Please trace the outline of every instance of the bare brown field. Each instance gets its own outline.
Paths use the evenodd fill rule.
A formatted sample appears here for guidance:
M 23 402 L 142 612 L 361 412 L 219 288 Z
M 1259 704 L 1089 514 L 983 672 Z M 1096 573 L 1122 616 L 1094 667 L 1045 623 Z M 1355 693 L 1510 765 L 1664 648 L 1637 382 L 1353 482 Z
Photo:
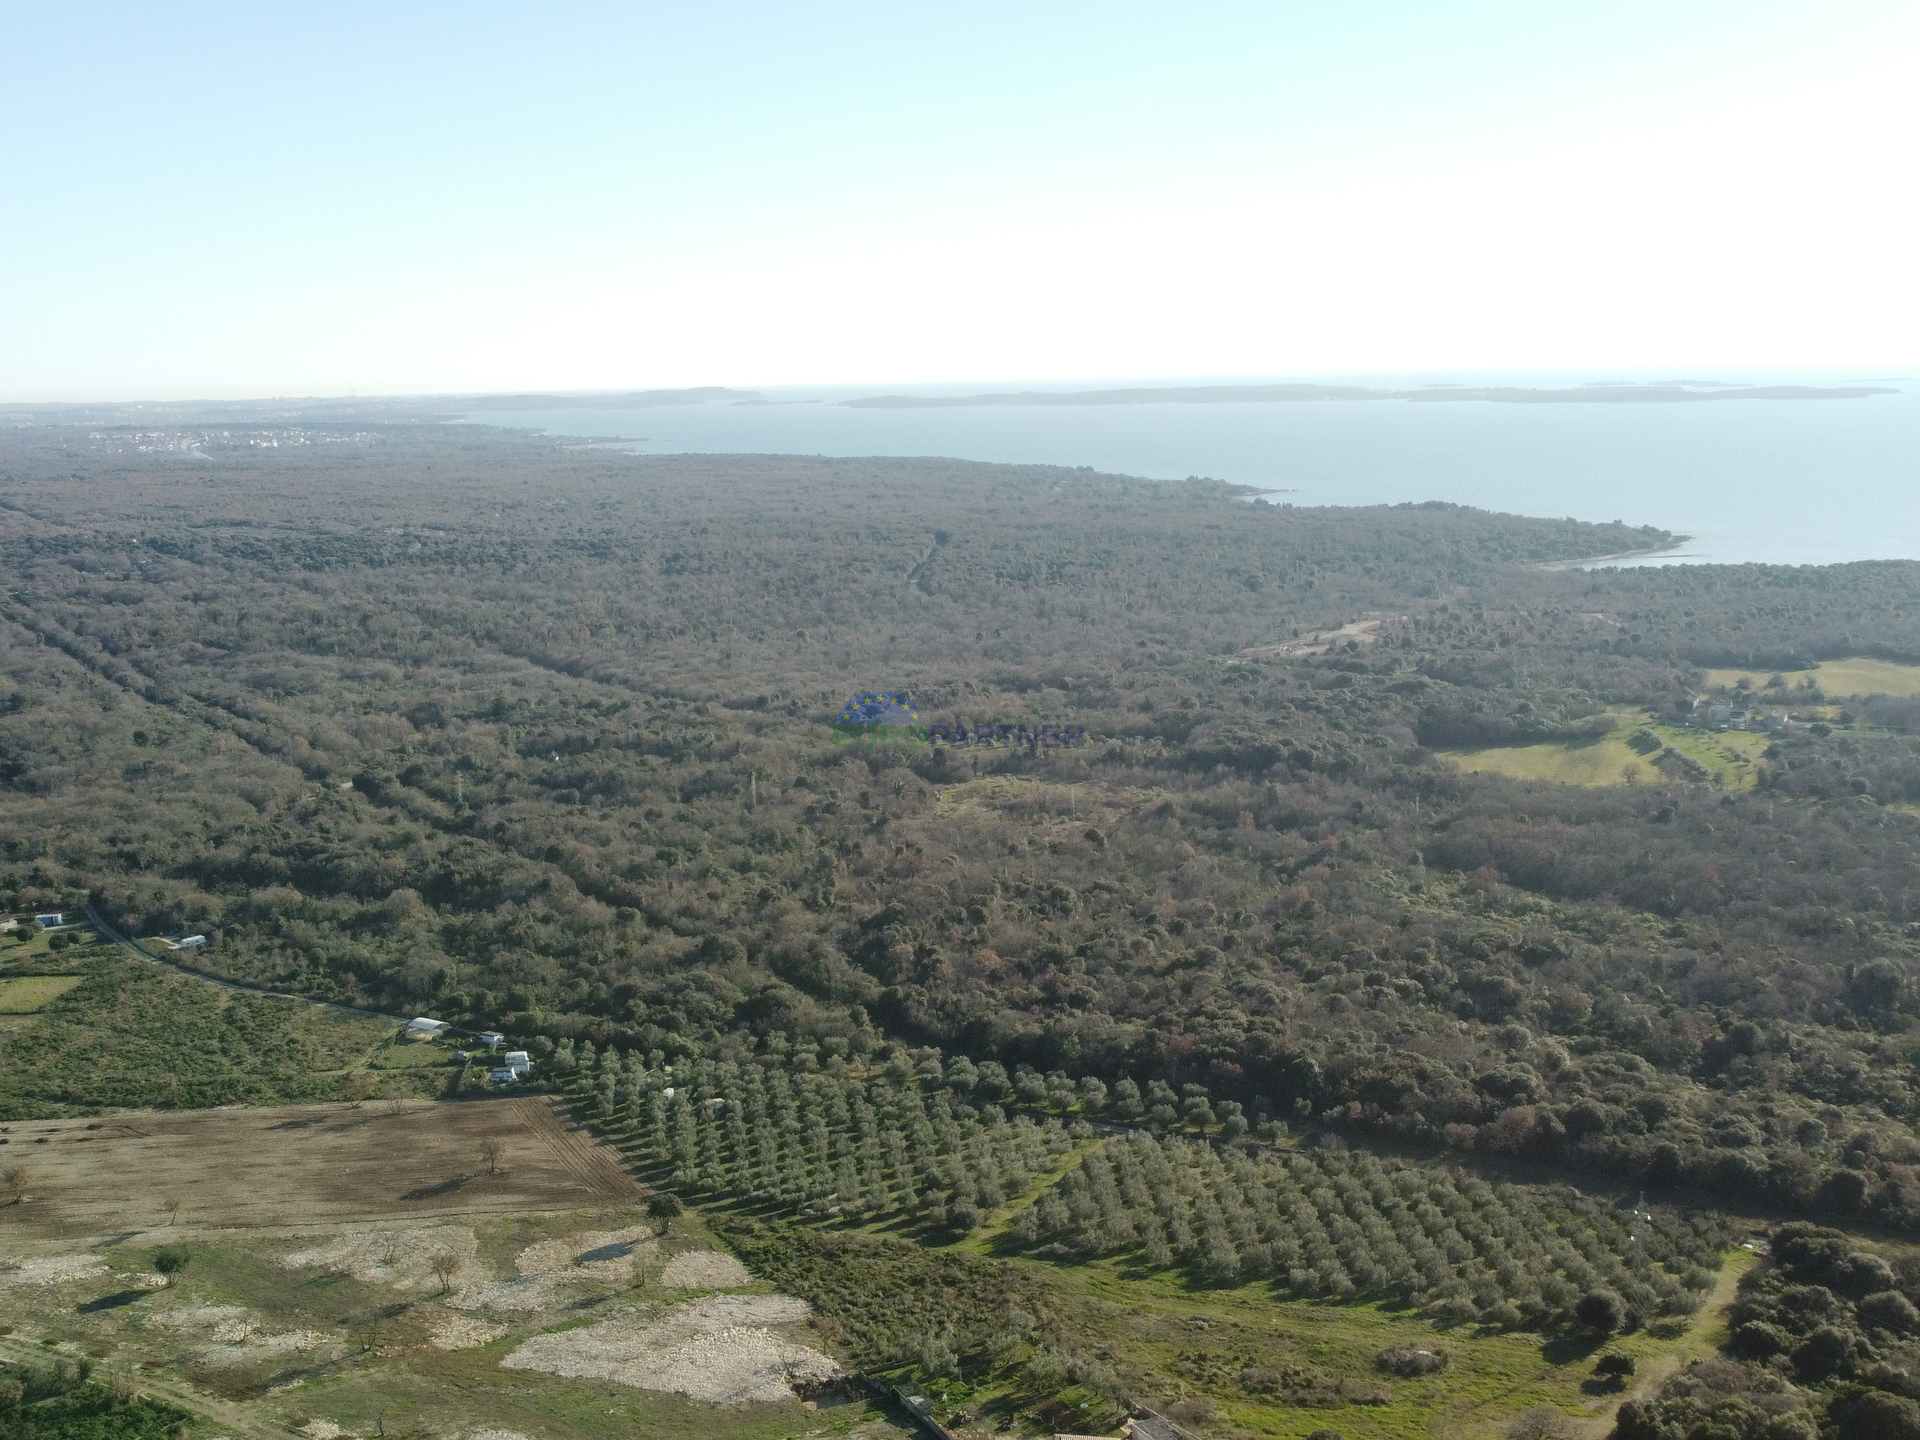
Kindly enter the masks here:
M 457 1103 L 343 1104 L 188 1112 L 125 1112 L 95 1120 L 17 1122 L 0 1128 L 0 1167 L 24 1166 L 28 1172 L 24 1202 L 0 1209 L 0 1231 L 32 1237 L 91 1236 L 160 1228 L 205 1229 L 281 1227 L 633 1204 L 644 1192 L 623 1169 L 614 1150 L 571 1126 L 550 1098 L 531 1097 Z M 492 1174 L 483 1152 L 489 1141 L 498 1146 Z

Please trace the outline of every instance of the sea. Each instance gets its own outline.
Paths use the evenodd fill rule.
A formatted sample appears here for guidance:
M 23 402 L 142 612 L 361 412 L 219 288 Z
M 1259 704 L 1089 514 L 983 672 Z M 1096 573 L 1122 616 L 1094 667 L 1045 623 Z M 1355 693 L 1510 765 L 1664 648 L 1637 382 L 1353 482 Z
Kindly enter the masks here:
M 884 409 L 848 407 L 846 399 L 877 394 L 969 394 L 1208 383 L 1189 380 L 790 390 L 761 388 L 766 403 L 671 404 L 635 409 L 474 410 L 466 420 L 612 444 L 643 454 L 726 453 L 938 457 L 1079 467 L 1165 480 L 1204 476 L 1260 489 L 1270 503 L 1320 506 L 1444 501 L 1509 513 L 1650 525 L 1690 537 L 1683 545 L 1634 563 L 1815 565 L 1878 559 L 1920 559 L 1920 379 L 1907 375 L 1823 375 L 1314 377 L 1319 382 L 1407 390 L 1433 383 L 1553 387 L 1603 382 L 1703 379 L 1735 384 L 1878 385 L 1897 392 L 1852 399 L 1736 399 L 1671 402 L 1508 403 L 1479 401 L 1336 400 Z

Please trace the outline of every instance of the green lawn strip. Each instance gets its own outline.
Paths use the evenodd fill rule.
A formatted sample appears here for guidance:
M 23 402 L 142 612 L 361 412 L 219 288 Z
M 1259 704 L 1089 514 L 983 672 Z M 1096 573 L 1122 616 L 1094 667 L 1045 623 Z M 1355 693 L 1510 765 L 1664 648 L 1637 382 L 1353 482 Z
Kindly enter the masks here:
M 49 976 L 14 977 L 0 981 L 0 1014 L 23 1015 L 38 1013 L 59 996 L 80 983 L 80 976 Z
M 1733 692 L 1740 680 L 1748 680 L 1751 697 L 1762 702 L 1762 688 L 1773 674 L 1782 673 L 1788 687 L 1783 704 L 1791 704 L 1794 689 L 1811 678 L 1826 695 L 1849 698 L 1871 695 L 1908 696 L 1920 694 L 1920 667 L 1864 657 L 1853 657 L 1822 662 L 1812 670 L 1780 672 L 1770 670 L 1710 669 L 1705 672 L 1708 687 Z
M 449 1065 L 453 1063 L 451 1051 L 431 1042 L 395 1040 L 374 1050 L 370 1062 L 372 1068 L 382 1070 L 398 1070 Z

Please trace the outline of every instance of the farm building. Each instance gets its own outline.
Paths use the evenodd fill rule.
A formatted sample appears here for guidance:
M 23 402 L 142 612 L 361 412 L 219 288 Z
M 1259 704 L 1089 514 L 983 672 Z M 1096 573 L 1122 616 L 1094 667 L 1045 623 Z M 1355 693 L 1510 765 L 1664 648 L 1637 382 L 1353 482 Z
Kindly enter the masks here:
M 518 1074 L 514 1070 L 504 1067 L 497 1067 L 490 1072 L 490 1080 L 496 1084 L 506 1084 L 515 1082 L 518 1078 Z
M 36 915 L 35 920 L 42 929 L 51 929 L 67 924 L 64 912 L 50 912 Z
M 532 1064 L 528 1053 L 524 1051 L 511 1051 L 505 1053 L 502 1057 L 502 1065 L 517 1076 L 530 1071 Z
M 451 1027 L 449 1023 L 426 1017 L 416 1017 L 408 1022 L 405 1028 L 409 1038 L 433 1038 Z
M 208 945 L 208 938 L 203 934 L 194 934 L 185 936 L 178 941 L 175 948 L 182 951 L 202 949 Z
M 491 1049 L 497 1048 L 505 1042 L 506 1037 L 500 1032 L 481 1032 L 477 1037 L 478 1043 L 484 1047 Z

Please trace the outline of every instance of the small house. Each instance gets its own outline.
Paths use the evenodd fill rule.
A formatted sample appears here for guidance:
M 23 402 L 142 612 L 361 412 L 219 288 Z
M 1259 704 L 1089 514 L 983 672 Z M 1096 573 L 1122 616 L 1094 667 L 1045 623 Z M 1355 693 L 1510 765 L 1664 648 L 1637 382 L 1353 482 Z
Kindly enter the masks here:
M 491 1070 L 490 1077 L 491 1082 L 495 1084 L 512 1084 L 518 1079 L 516 1072 L 506 1067 L 498 1067 Z
M 477 1037 L 478 1044 L 489 1049 L 496 1049 L 506 1041 L 504 1034 L 497 1032 L 481 1032 Z
M 434 1038 L 450 1027 L 448 1023 L 426 1017 L 416 1017 L 408 1022 L 405 1028 L 409 1038 Z
M 42 929 L 51 929 L 67 924 L 64 912 L 50 912 L 36 915 L 35 920 Z
M 531 1070 L 533 1064 L 527 1051 L 511 1051 L 506 1053 L 501 1057 L 503 1066 L 518 1076 Z

